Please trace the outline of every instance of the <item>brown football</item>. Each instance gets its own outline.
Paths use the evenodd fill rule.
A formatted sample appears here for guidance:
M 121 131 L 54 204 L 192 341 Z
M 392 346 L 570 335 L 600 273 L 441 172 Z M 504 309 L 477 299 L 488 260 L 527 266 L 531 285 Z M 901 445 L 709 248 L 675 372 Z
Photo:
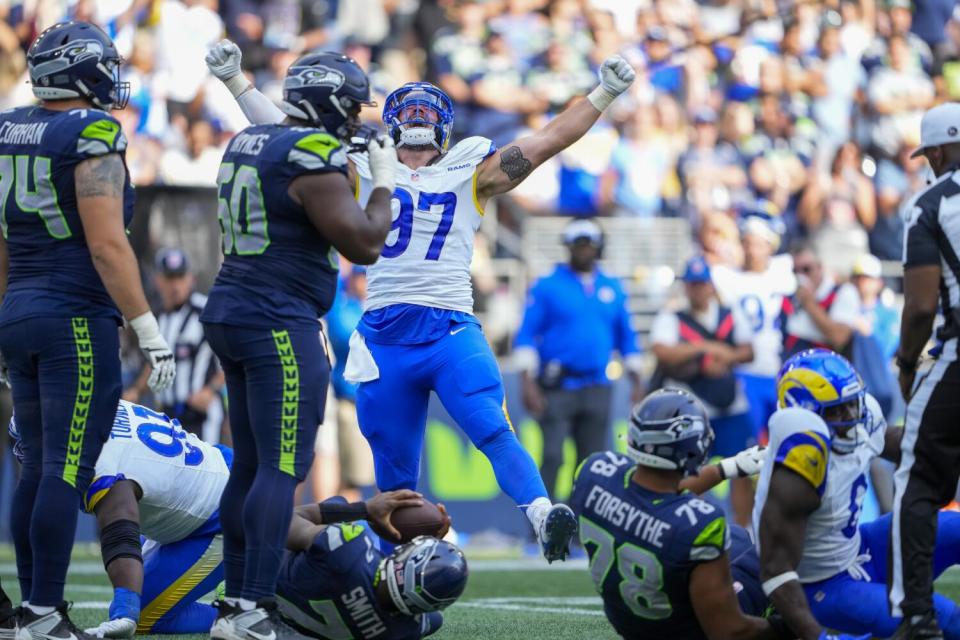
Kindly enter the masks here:
M 393 511 L 391 515 L 391 522 L 401 535 L 401 541 L 405 543 L 420 535 L 436 536 L 440 531 L 443 525 L 443 517 L 436 505 L 424 499 L 423 505 L 416 507 L 402 507 Z

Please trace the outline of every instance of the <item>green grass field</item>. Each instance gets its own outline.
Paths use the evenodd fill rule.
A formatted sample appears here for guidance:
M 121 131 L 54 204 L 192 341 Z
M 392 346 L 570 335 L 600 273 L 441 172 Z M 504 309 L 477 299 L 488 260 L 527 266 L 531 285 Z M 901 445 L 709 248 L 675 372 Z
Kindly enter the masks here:
M 611 630 L 603 615 L 600 600 L 593 588 L 583 560 L 550 569 L 540 560 L 490 560 L 476 559 L 471 562 L 471 576 L 466 592 L 458 603 L 446 611 L 444 628 L 434 637 L 440 640 L 614 640 L 619 637 Z M 92 626 L 105 618 L 111 590 L 96 556 L 85 549 L 76 553 L 68 583 L 66 598 L 75 604 L 71 616 L 81 627 Z M 16 602 L 17 594 L 11 555 L 0 552 L 0 573 L 4 587 Z M 956 600 L 960 597 L 960 568 L 943 575 L 936 589 Z M 151 636 L 157 638 L 195 640 L 204 636 Z

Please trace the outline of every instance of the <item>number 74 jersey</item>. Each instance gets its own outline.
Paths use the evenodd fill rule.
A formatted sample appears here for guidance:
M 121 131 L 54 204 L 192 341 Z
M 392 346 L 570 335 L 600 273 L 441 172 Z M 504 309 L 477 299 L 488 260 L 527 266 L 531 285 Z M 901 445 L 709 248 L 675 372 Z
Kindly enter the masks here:
M 227 458 L 232 458 L 232 452 L 206 443 L 184 430 L 165 415 L 121 399 L 110 435 L 104 446 L 95 466 L 95 477 L 83 499 L 83 510 L 92 512 L 99 501 L 105 497 L 113 485 L 123 479 L 135 481 L 142 491 L 142 498 L 139 503 L 142 534 L 162 545 L 182 540 L 202 526 L 217 514 L 220 498 L 230 474 Z
M 610 452 L 592 454 L 577 471 L 570 503 L 579 520 L 581 541 L 590 558 L 590 570 L 595 586 L 603 598 L 605 614 L 618 633 L 625 638 L 680 638 L 698 640 L 706 638 L 697 620 L 689 594 L 689 576 L 697 564 L 718 559 L 730 546 L 729 530 L 722 510 L 692 494 L 666 494 L 649 491 L 631 480 L 635 466 L 628 458 Z
M 474 239 L 483 214 L 476 192 L 477 166 L 496 151 L 496 146 L 488 138 L 470 137 L 460 142 L 432 164 L 412 170 L 398 162 L 397 183 L 393 198 L 392 227 L 380 257 L 368 270 L 368 296 L 365 309 L 374 309 L 393 304 L 411 304 L 473 313 L 473 303 L 470 273 Z M 356 166 L 358 176 L 357 195 L 360 205 L 365 206 L 372 190 L 368 160 L 364 153 L 349 156 Z

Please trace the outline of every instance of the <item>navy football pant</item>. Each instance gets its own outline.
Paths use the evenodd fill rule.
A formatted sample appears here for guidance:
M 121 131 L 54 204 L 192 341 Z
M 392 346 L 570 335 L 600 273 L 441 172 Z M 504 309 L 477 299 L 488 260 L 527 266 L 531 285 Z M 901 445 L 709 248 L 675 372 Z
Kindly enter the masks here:
M 322 421 L 330 370 L 326 354 L 321 344 L 319 329 L 256 329 L 209 323 L 204 325 L 206 338 L 222 364 L 226 378 L 234 456 L 230 477 L 221 499 L 220 510 L 224 540 L 223 544 L 226 596 L 253 600 L 273 596 L 293 507 L 293 494 L 298 482 L 304 479 L 313 461 L 314 443 L 318 426 Z
M 121 393 L 121 374 L 118 325 L 114 318 L 34 318 L 0 327 L 0 348 L 9 367 L 15 416 L 20 433 L 24 458 L 20 480 L 15 491 L 11 521 L 22 598 L 38 606 L 56 606 L 63 600 L 63 588 L 72 548 L 81 498 L 92 479 L 96 461 L 112 427 Z

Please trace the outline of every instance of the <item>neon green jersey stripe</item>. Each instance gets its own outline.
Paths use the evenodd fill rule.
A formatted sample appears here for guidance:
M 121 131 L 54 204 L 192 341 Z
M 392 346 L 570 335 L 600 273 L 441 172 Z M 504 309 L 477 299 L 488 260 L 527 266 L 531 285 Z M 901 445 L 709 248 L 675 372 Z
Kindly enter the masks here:
M 281 415 L 281 443 L 279 469 L 283 472 L 295 477 L 295 459 L 300 391 L 299 370 L 289 334 L 286 330 L 274 330 L 272 334 L 274 338 L 283 373 L 283 385 Z
M 94 385 L 94 369 L 92 347 L 87 319 L 75 316 L 72 320 L 73 335 L 77 352 L 78 366 L 78 385 L 71 422 L 63 478 L 71 487 L 76 487 L 76 483 Z

